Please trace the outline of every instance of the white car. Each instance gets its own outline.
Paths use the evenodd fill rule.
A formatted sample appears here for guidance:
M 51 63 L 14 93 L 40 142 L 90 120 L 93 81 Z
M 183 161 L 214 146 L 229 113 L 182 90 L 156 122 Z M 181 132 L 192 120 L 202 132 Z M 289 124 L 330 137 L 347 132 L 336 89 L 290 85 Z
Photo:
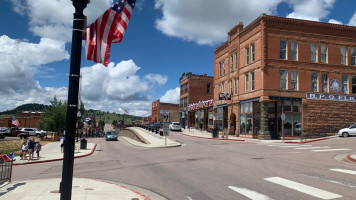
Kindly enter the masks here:
M 346 137 L 353 135 L 356 135 L 356 123 L 354 124 L 348 128 L 344 128 L 338 131 L 338 134 L 341 138 L 341 136 Z
M 173 122 L 169 125 L 169 129 L 172 131 L 177 130 L 177 131 L 181 131 L 182 128 L 179 122 Z
M 46 133 L 35 128 L 22 128 L 18 131 L 21 133 L 28 133 L 29 136 L 35 136 L 39 138 L 39 137 L 43 137 L 47 134 Z

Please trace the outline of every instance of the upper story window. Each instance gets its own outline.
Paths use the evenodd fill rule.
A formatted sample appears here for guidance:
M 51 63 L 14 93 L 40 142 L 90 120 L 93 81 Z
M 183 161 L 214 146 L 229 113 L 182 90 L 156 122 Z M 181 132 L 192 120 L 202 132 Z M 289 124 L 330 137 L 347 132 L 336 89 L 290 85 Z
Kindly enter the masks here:
M 234 65 L 233 63 L 234 66 L 233 67 L 235 71 L 237 68 L 237 52 L 234 52 L 233 57 L 234 63 L 233 61 Z
M 342 75 L 342 91 L 344 94 L 348 94 L 348 76 L 346 75 Z
M 318 73 L 316 72 L 311 72 L 311 88 L 313 92 L 317 92 L 318 90 Z
M 322 82 L 322 92 L 323 92 L 327 93 L 328 91 L 328 75 L 327 73 L 323 73 L 321 74 Z
M 296 61 L 298 60 L 298 43 L 295 41 L 291 41 L 291 58 L 289 59 Z
M 298 71 L 291 71 L 291 89 L 294 90 L 298 90 Z
M 233 82 L 232 78 L 229 82 L 229 93 L 232 94 L 233 92 Z
M 184 85 L 181 85 L 180 92 L 181 96 L 184 92 Z
M 222 64 L 223 63 L 219 62 L 219 77 L 223 76 L 222 75 Z
M 251 45 L 251 63 L 255 61 L 255 45 L 253 42 Z
M 352 94 L 356 94 L 356 76 L 352 76 Z
M 211 91 L 211 84 L 209 82 L 207 85 L 207 93 L 209 93 L 210 95 Z
M 280 89 L 287 89 L 287 70 L 285 70 L 281 69 L 280 72 Z
M 234 78 L 234 94 L 236 95 L 238 90 L 237 86 L 238 88 L 237 82 L 238 84 L 237 78 Z
M 351 65 L 355 66 L 356 64 L 356 48 L 352 48 L 350 49 L 351 59 Z
M 311 58 L 311 62 L 312 62 L 316 63 L 317 61 L 317 57 L 318 59 L 317 54 L 317 44 L 315 43 L 311 43 L 310 46 L 311 56 L 310 54 Z
M 233 54 L 231 54 L 230 57 L 230 72 L 232 72 L 234 68 L 233 67 Z
M 254 91 L 255 89 L 255 73 L 253 70 L 251 73 L 251 91 Z
M 280 40 L 280 59 L 287 59 L 287 41 L 285 40 Z
M 328 59 L 327 52 L 328 54 L 328 49 L 326 44 L 321 44 L 321 63 L 328 63 Z
M 226 74 L 226 70 L 225 72 L 226 68 L 226 63 L 224 58 L 222 62 L 223 68 L 222 76 L 225 76 Z
M 250 51 L 249 53 L 249 47 L 247 47 L 249 46 L 245 47 L 245 54 L 246 52 L 245 63 L 246 65 L 249 64 L 249 55 Z
M 249 75 L 247 72 L 245 75 L 245 92 L 247 93 L 249 90 Z
M 344 46 L 342 46 L 341 49 L 341 64 L 343 65 L 347 65 L 347 48 Z
M 222 82 L 222 92 L 225 93 L 225 82 Z

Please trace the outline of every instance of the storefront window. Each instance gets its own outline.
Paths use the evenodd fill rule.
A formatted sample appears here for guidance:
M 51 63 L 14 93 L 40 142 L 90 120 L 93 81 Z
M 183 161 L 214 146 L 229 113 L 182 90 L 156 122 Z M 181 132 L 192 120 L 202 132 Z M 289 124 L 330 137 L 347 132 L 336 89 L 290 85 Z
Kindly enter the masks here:
M 293 135 L 296 136 L 300 136 L 301 132 L 301 115 L 299 114 L 294 114 L 293 117 Z
M 292 111 L 291 110 L 291 101 L 284 101 L 284 112 Z
M 293 101 L 293 112 L 300 112 L 300 101 Z
M 252 113 L 248 113 L 250 114 L 246 114 L 246 133 L 248 134 L 252 134 L 253 131 L 252 128 L 253 123 L 252 118 Z
M 214 116 L 213 112 L 209 112 L 208 117 L 208 124 L 209 126 L 213 126 L 213 114 Z
M 284 128 L 284 132 L 285 136 L 292 136 L 292 114 L 290 113 L 285 113 Z
M 245 114 L 241 114 L 240 117 L 240 133 L 243 134 L 245 133 L 245 131 L 246 125 L 245 127 L 246 123 L 245 118 L 246 118 Z

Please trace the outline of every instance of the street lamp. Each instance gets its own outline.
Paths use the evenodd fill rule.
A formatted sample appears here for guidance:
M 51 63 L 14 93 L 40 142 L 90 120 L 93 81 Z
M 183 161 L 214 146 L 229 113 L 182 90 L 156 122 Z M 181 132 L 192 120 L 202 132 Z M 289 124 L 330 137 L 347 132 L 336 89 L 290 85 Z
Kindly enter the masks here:
M 75 12 L 73 18 L 72 41 L 71 49 L 70 66 L 69 80 L 68 93 L 67 108 L 66 119 L 66 131 L 64 143 L 64 150 L 62 172 L 62 179 L 60 185 L 61 200 L 70 200 L 72 192 L 73 173 L 74 157 L 75 138 L 76 120 L 76 114 L 78 110 L 78 101 L 79 87 L 80 71 L 81 59 L 83 30 L 85 22 L 85 16 L 83 15 L 83 11 L 86 7 L 90 0 L 72 0 L 72 3 L 75 8 Z
M 78 117 L 77 122 L 77 138 L 76 142 L 80 141 L 79 140 L 78 138 L 79 136 L 79 125 L 80 121 L 81 113 L 79 110 L 77 113 L 77 119 Z

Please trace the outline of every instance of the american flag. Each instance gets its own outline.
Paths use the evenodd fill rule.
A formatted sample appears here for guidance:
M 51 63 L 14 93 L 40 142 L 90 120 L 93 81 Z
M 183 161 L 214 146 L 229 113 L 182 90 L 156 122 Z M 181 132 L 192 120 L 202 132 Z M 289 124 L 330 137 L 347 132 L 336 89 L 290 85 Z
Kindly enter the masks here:
M 124 109 L 125 113 L 130 113 L 125 109 Z
M 19 126 L 20 123 L 19 123 L 18 119 L 15 119 L 17 118 L 13 116 L 12 123 L 12 125 L 17 126 Z
M 85 45 L 86 59 L 91 60 L 98 63 L 101 63 L 107 66 L 109 61 L 110 55 L 110 51 L 111 43 L 120 43 L 123 37 L 129 22 L 136 0 L 118 0 L 107 10 L 93 23 L 86 29 L 86 40 Z

